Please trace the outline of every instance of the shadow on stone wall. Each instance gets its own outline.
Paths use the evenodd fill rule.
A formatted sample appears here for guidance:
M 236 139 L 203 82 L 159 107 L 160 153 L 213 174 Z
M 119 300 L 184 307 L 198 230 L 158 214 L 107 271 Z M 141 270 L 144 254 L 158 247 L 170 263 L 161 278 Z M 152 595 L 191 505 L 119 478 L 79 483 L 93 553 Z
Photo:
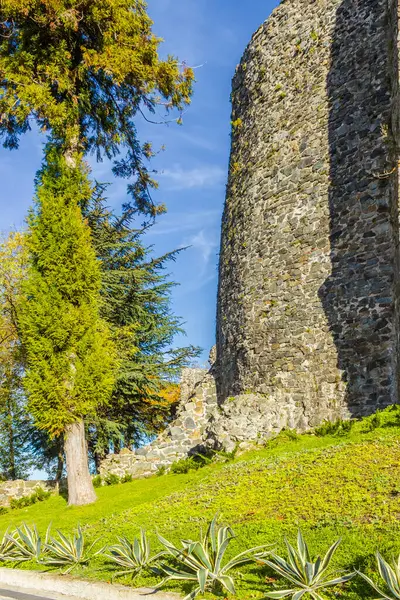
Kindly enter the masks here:
M 394 300 L 398 277 L 398 218 L 396 204 L 395 173 L 389 176 L 383 175 L 393 170 L 393 144 L 388 143 L 390 135 L 392 74 L 397 73 L 397 64 L 393 64 L 390 42 L 395 33 L 387 11 L 387 0 L 344 0 L 338 9 L 331 51 L 332 63 L 327 82 L 329 103 L 330 193 L 330 237 L 332 272 L 319 291 L 338 353 L 338 367 L 342 370 L 347 389 L 347 405 L 353 415 L 367 414 L 397 401 L 398 311 Z

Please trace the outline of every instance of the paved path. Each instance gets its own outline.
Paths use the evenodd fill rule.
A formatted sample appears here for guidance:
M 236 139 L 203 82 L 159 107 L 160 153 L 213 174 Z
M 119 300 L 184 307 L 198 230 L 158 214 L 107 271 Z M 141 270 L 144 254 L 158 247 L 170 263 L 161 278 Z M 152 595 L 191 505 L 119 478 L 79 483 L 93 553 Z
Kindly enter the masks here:
M 9 590 L 0 588 L 0 600 L 53 600 L 47 596 L 46 597 L 35 595 L 27 594 L 24 592 L 13 590 Z
M 23 592 L 19 592 L 17 591 L 0 589 L 0 600 L 52 600 L 41 596 L 35 596 L 27 594 Z

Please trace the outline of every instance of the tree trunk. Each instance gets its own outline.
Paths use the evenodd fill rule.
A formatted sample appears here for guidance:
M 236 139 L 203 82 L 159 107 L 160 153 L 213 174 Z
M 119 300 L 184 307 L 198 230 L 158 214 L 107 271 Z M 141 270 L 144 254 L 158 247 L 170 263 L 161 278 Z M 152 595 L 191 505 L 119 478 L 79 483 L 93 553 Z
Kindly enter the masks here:
M 11 387 L 10 390 L 10 395 L 8 399 L 7 405 L 8 411 L 8 430 L 9 446 L 8 450 L 9 458 L 9 479 L 13 480 L 17 480 L 16 467 L 15 447 L 14 440 L 14 436 L 13 417 L 11 397 Z
M 56 484 L 59 484 L 62 478 L 63 471 L 64 465 L 64 455 L 62 450 L 60 449 L 57 456 L 57 465 L 56 476 L 55 478 Z
M 68 491 L 68 505 L 84 505 L 93 503 L 97 499 L 89 471 L 87 446 L 85 436 L 84 420 L 80 420 L 66 427 L 64 439 L 65 439 L 65 452 L 67 473 Z

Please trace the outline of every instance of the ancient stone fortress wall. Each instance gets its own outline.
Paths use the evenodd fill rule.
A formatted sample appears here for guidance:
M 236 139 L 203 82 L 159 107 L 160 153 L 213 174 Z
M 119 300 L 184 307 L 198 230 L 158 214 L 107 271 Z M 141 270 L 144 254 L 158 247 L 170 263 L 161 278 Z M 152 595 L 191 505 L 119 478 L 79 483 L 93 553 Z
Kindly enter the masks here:
M 366 414 L 398 400 L 398 371 L 399 293 L 397 160 L 398 106 L 397 3 L 386 0 L 285 0 L 254 35 L 237 70 L 233 83 L 232 144 L 228 190 L 223 220 L 220 263 L 217 346 L 219 366 L 218 390 L 220 400 L 250 392 L 265 398 L 265 410 L 271 405 L 290 408 L 294 426 L 311 426 L 326 418 Z
M 309 429 L 322 421 L 368 414 L 399 400 L 399 222 L 398 211 L 399 109 L 398 0 L 284 0 L 253 37 L 233 78 L 232 146 L 228 187 L 222 226 L 217 323 L 217 359 L 210 372 L 186 371 L 183 376 L 181 406 L 177 420 L 147 448 L 108 457 L 102 467 L 102 474 L 147 476 L 181 458 L 208 448 L 246 448 L 249 443 L 261 443 L 284 428 Z

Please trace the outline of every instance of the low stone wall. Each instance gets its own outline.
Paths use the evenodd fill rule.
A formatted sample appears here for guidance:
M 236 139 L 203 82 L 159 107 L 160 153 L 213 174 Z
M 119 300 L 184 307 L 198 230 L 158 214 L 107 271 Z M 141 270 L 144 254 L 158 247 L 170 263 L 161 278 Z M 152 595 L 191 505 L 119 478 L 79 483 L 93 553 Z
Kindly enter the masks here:
M 0 507 L 8 507 L 10 503 L 11 499 L 20 499 L 20 498 L 32 495 L 37 489 L 41 488 L 46 491 L 55 491 L 55 486 L 54 482 L 48 481 L 36 481 L 14 480 L 12 481 L 7 481 L 0 484 Z
M 198 369 L 187 369 L 182 373 L 180 406 L 177 417 L 152 444 L 133 451 L 125 449 L 119 454 L 111 454 L 101 463 L 100 474 L 104 478 L 111 474 L 121 477 L 129 473 L 133 478 L 147 477 L 155 474 L 160 467 L 164 467 L 168 470 L 172 463 L 197 453 L 218 450 L 232 451 L 237 445 L 241 451 L 257 445 L 262 445 L 285 428 L 294 429 L 300 432 L 313 428 L 325 420 L 335 420 L 339 414 L 343 419 L 349 418 L 349 413 L 325 402 L 314 405 L 314 410 L 310 411 L 308 406 L 295 398 L 288 403 L 286 398 L 272 398 L 264 395 L 249 393 L 229 398 L 221 405 L 217 400 L 214 364 L 209 371 Z M 326 390 L 322 390 L 323 397 L 327 397 Z
M 172 463 L 191 454 L 204 450 L 207 431 L 211 416 L 217 408 L 217 399 L 215 381 L 211 371 L 200 369 L 185 369 L 182 374 L 181 385 L 181 402 L 177 417 L 169 427 L 152 443 L 136 450 L 123 449 L 119 454 L 112 454 L 107 456 L 100 466 L 100 474 L 103 478 L 110 474 L 114 474 L 120 477 L 128 473 L 135 478 L 153 476 L 161 466 L 169 468 Z

